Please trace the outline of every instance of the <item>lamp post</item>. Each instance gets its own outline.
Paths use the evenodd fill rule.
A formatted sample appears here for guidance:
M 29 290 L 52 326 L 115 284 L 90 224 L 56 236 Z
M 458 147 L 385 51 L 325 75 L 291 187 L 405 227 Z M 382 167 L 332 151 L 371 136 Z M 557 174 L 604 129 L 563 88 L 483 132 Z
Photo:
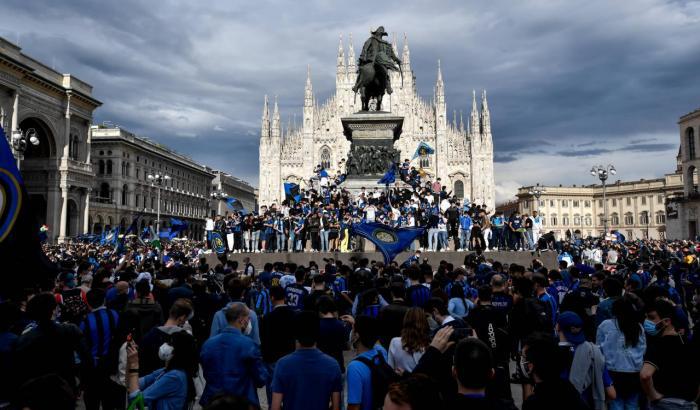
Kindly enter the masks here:
M 217 205 L 216 208 L 216 214 L 219 215 L 220 213 L 219 209 L 220 201 L 224 199 L 228 198 L 228 194 L 222 190 L 215 190 L 210 193 L 210 197 L 214 200 L 215 200 Z
M 604 238 L 606 234 L 607 236 L 608 228 L 607 224 L 608 220 L 608 210 L 606 198 L 606 182 L 610 174 L 611 175 L 616 175 L 616 170 L 612 164 L 606 166 L 601 165 L 593 166 L 590 171 L 591 175 L 595 177 L 598 177 L 602 184 L 603 190 L 603 194 L 604 214 L 603 218 L 604 230 Z
M 148 174 L 147 177 L 148 180 L 152 182 L 150 183 L 157 188 L 157 208 L 156 231 L 156 235 L 160 235 L 160 217 L 161 195 L 161 188 L 165 181 L 172 179 L 169 175 L 154 174 Z
M 534 210 L 538 212 L 539 214 L 539 200 L 543 193 L 547 192 L 544 188 L 540 188 L 540 184 L 538 182 L 537 185 L 528 191 L 528 194 L 535 197 L 536 199 L 536 205 Z
M 11 136 L 11 145 L 16 156 L 17 166 L 19 171 L 21 161 L 24 157 L 24 153 L 28 147 L 28 142 L 32 145 L 37 146 L 40 142 L 37 136 L 37 132 L 34 128 L 30 128 L 23 132 L 21 129 L 13 130 Z

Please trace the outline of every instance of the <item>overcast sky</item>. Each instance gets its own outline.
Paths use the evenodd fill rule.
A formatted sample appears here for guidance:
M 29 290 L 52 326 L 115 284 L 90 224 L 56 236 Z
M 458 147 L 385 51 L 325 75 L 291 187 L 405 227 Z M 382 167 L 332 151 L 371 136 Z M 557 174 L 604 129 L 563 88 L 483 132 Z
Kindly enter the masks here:
M 471 89 L 488 89 L 494 139 L 498 201 L 511 198 L 518 186 L 534 184 L 578 184 L 595 182 L 587 172 L 594 163 L 615 163 L 621 179 L 652 178 L 674 170 L 679 141 L 678 117 L 700 107 L 700 2 L 649 0 L 619 1 L 383 1 L 186 1 L 3 0 L 0 18 L 0 36 L 19 43 L 25 53 L 94 85 L 94 95 L 105 104 L 95 112 L 96 122 L 110 121 L 138 134 L 152 138 L 207 165 L 224 170 L 257 185 L 259 124 L 264 94 L 279 95 L 283 120 L 296 113 L 300 120 L 307 63 L 311 66 L 316 97 L 321 103 L 333 93 L 338 36 L 353 33 L 356 51 L 371 27 L 384 24 L 388 32 L 407 33 L 420 95 L 429 100 L 435 82 L 437 60 L 442 59 L 448 110 L 469 110 Z

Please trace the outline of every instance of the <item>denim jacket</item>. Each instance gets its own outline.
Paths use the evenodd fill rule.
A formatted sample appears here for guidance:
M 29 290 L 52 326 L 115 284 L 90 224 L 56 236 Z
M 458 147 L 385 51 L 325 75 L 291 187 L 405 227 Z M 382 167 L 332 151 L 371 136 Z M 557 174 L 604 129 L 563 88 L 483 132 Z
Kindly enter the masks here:
M 259 346 L 249 338 L 244 336 L 237 328 L 227 327 L 218 334 L 205 342 L 200 355 L 203 374 L 206 384 L 200 403 L 205 406 L 213 396 L 219 393 L 226 393 L 247 398 L 254 406 L 259 406 L 258 396 L 256 388 L 264 386 L 271 378 L 266 366 L 263 361 Z
M 144 401 L 149 409 L 160 410 L 180 410 L 184 408 L 187 400 L 187 392 L 188 380 L 185 372 L 181 370 L 172 370 L 165 373 L 165 369 L 162 368 L 150 374 L 139 379 L 139 391 L 129 394 L 129 402 L 133 401 L 137 397 L 139 393 L 143 394 Z
M 622 372 L 639 372 L 642 368 L 646 346 L 646 337 L 640 324 L 640 334 L 638 342 L 636 346 L 626 346 L 624 334 L 620 330 L 616 319 L 607 319 L 602 322 L 598 328 L 596 342 L 600 347 L 606 359 L 607 368 L 611 371 Z

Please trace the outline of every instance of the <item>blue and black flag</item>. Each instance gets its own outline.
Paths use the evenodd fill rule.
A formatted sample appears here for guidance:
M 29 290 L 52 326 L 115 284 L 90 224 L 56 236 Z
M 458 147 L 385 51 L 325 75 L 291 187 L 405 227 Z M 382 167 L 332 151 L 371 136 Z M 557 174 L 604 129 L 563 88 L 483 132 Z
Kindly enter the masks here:
M 284 183 L 285 197 L 287 200 L 292 199 L 297 203 L 301 201 L 300 189 L 299 185 L 295 183 Z
M 395 228 L 379 223 L 362 223 L 352 224 L 352 232 L 367 239 L 374 244 L 383 255 L 386 266 L 400 253 L 409 247 L 414 240 L 424 232 L 424 227 L 408 228 Z
M 3 129 L 0 126 L 0 259 L 3 263 L 2 272 L 9 273 L 4 286 L 0 290 L 0 294 L 7 292 L 12 292 L 18 288 L 39 286 L 46 290 L 50 289 L 57 272 L 46 257 L 41 248 L 39 234 L 40 224 L 32 213 L 28 196 L 14 157 Z

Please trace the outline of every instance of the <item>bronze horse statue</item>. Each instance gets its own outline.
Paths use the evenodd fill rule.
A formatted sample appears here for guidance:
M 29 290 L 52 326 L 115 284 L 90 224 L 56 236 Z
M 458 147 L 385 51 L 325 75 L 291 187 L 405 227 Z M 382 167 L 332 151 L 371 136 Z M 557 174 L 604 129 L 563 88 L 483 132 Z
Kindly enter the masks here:
M 389 75 L 389 70 L 400 71 L 403 84 L 403 74 L 400 68 L 401 60 L 394 54 L 392 46 L 382 38 L 387 35 L 382 26 L 380 26 L 365 43 L 359 61 L 358 75 L 353 89 L 355 96 L 359 90 L 362 102 L 362 111 L 369 111 L 369 103 L 372 97 L 377 100 L 376 111 L 381 111 L 383 95 L 386 93 L 390 94 L 393 92 Z

